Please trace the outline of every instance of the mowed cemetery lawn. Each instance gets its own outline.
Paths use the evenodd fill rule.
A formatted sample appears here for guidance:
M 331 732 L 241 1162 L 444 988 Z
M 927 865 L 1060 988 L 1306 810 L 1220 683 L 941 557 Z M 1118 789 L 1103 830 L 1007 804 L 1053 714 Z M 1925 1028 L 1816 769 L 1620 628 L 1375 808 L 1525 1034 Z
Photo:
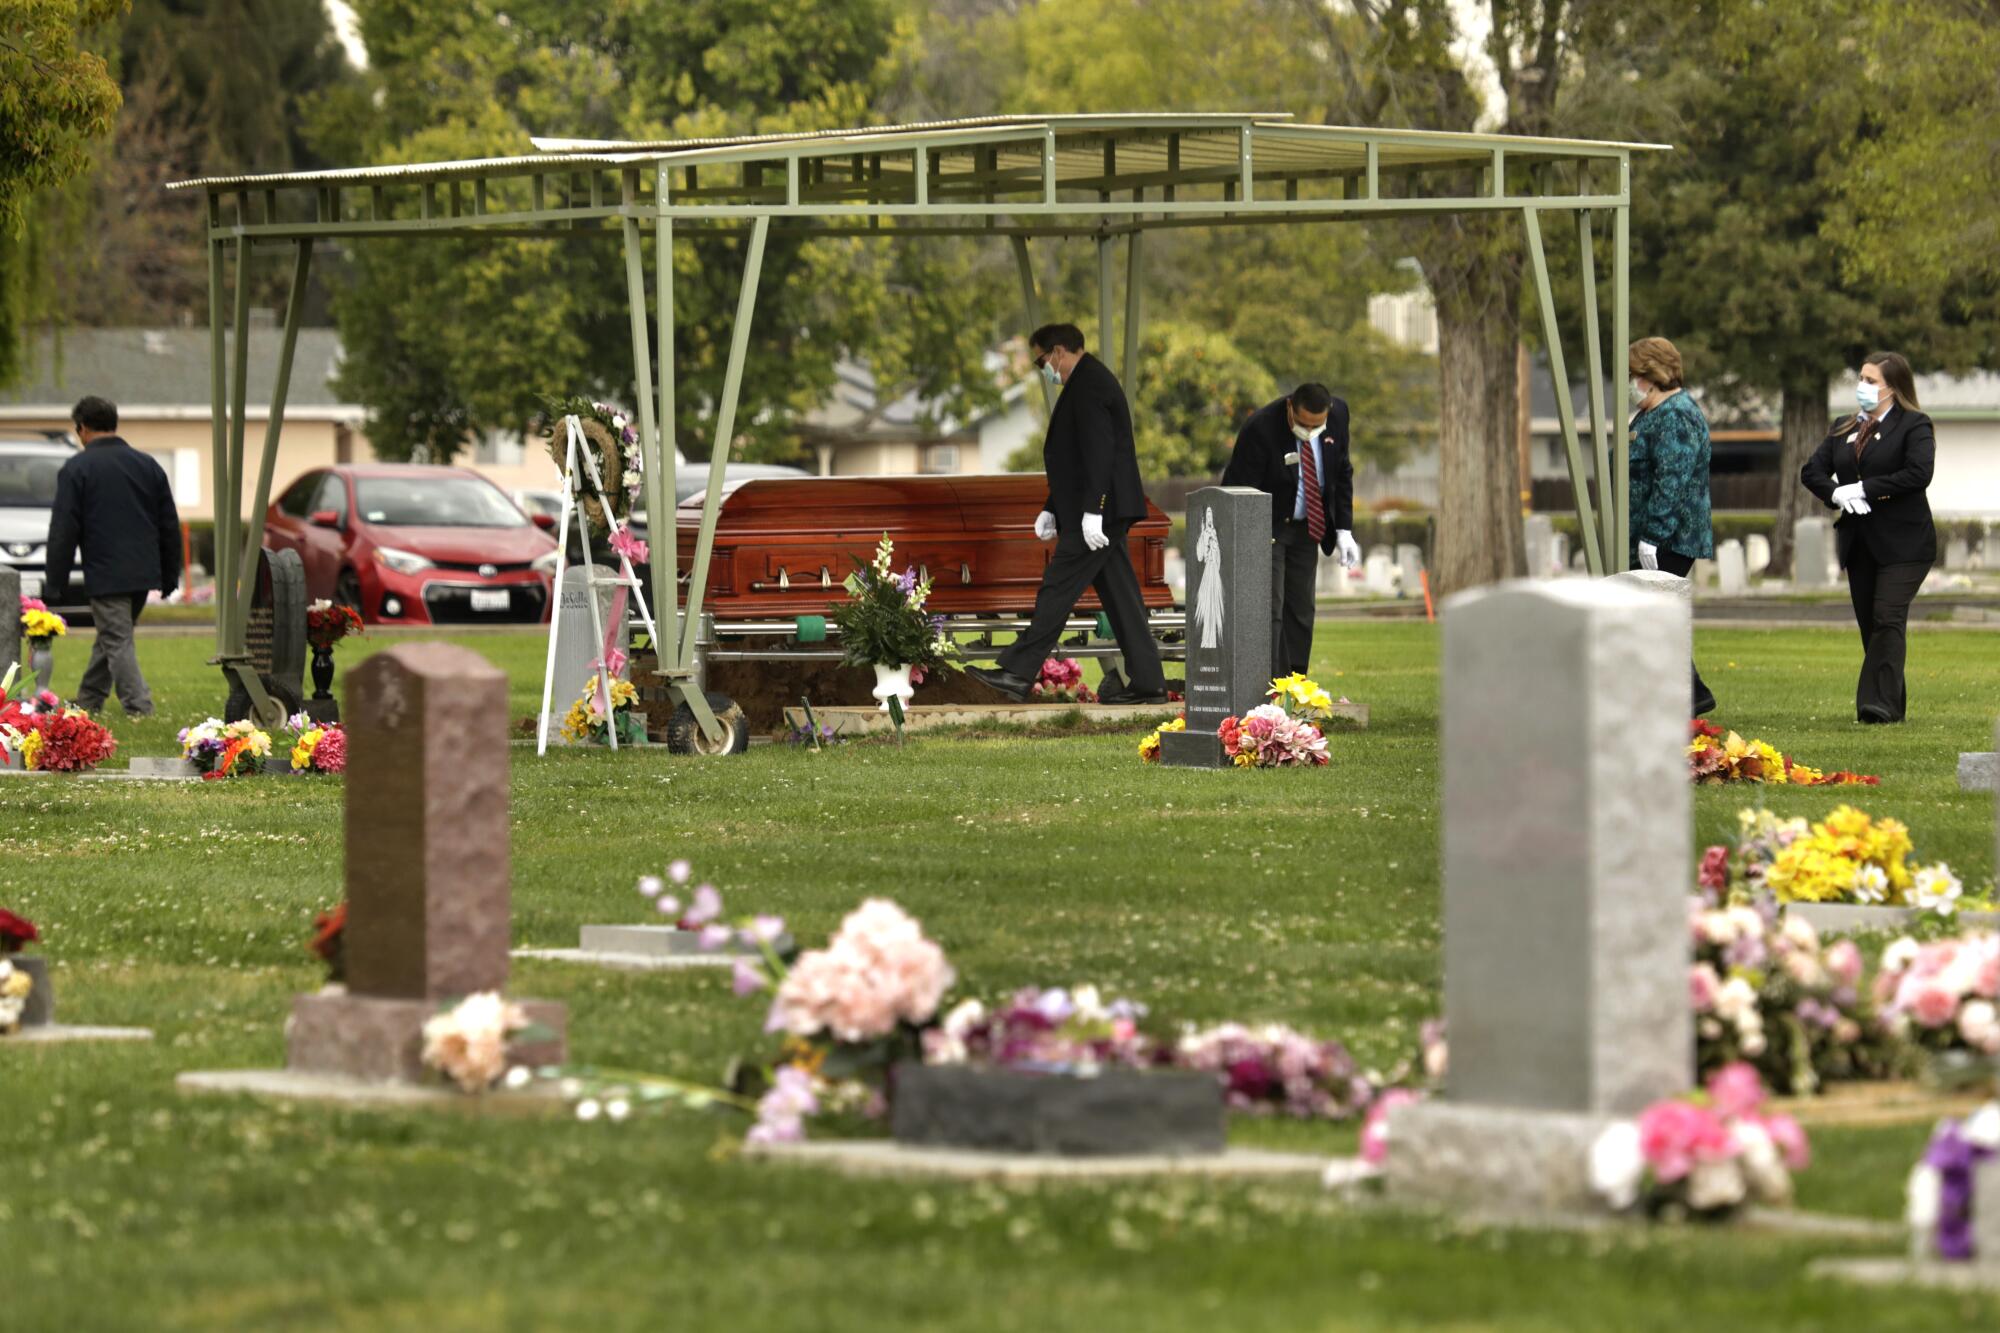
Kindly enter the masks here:
M 280 1065 L 289 996 L 321 981 L 303 946 L 313 913 L 342 897 L 342 801 L 339 781 L 142 784 L 0 779 L 0 902 L 43 926 L 64 1020 L 154 1027 L 154 1044 L 0 1049 L 0 1328 L 15 1329 L 903 1329 L 1282 1330 L 1404 1327 L 1623 1330 L 1995 1327 L 2000 1300 L 1851 1288 L 1808 1277 L 1809 1260 L 1866 1244 L 1701 1228 L 1519 1232 L 1338 1201 L 1312 1185 L 1164 1180 L 1025 1186 L 862 1180 L 735 1159 L 742 1120 L 683 1112 L 628 1122 L 354 1111 L 178 1095 L 177 1071 Z M 512 754 L 515 941 L 573 946 L 580 923 L 645 920 L 634 878 L 685 855 L 737 911 L 777 911 L 812 945 L 866 895 L 895 897 L 947 948 L 966 992 L 994 998 L 1020 985 L 1094 983 L 1176 1017 L 1283 1021 L 1344 1040 L 1377 1070 L 1407 1059 L 1440 997 L 1437 630 L 1419 623 L 1334 624 L 1318 631 L 1318 679 L 1374 709 L 1369 731 L 1336 733 L 1330 771 L 1168 772 L 1139 764 L 1135 735 L 916 741 L 811 754 L 775 746 L 707 762 L 651 752 Z M 1956 789 L 1955 754 L 1989 747 L 2000 702 L 2000 636 L 1922 629 L 1913 637 L 1910 724 L 1865 730 L 1850 721 L 1859 646 L 1851 629 L 1703 630 L 1698 659 L 1723 704 L 1716 719 L 1818 766 L 1879 773 L 1881 789 L 1761 792 L 1778 813 L 1821 816 L 1844 798 L 1908 821 L 1923 859 L 1946 858 L 1974 885 L 1994 874 L 1994 798 Z M 732 1053 L 758 1044 L 764 1004 L 731 996 L 726 972 L 628 974 L 524 962 L 513 991 L 568 1002 L 574 1059 L 714 1081 Z M 1817 1132 L 1801 1201 L 1813 1209 L 1891 1220 L 1927 1127 Z M 221 704 L 205 638 L 143 637 L 162 719 L 117 726 L 125 755 L 171 753 L 173 731 Z M 463 639 L 510 673 L 512 721 L 534 708 L 543 640 L 526 634 Z M 1355 1129 L 1236 1120 L 1237 1141 L 1342 1154 Z M 1697 844 L 1725 837 L 1754 789 L 1697 792 Z M 73 689 L 89 636 L 61 644 L 58 685 Z M 344 644 L 343 669 L 383 641 Z

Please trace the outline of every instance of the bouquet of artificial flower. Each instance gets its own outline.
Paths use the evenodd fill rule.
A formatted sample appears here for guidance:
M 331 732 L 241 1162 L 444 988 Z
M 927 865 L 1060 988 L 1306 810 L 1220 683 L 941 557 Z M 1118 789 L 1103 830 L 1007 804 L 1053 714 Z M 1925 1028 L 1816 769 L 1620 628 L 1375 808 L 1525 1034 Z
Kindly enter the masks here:
M 543 395 L 542 401 L 548 414 L 547 449 L 559 470 L 568 466 L 568 435 L 562 419 L 573 414 L 579 418 L 584 436 L 583 448 L 591 453 L 611 514 L 607 516 L 597 496 L 590 493 L 587 474 L 580 466 L 577 475 L 567 479 L 591 523 L 600 534 L 612 530 L 612 517 L 622 521 L 642 492 L 644 462 L 637 429 L 623 409 L 614 404 L 585 398 Z
M 19 1029 L 33 986 L 33 978 L 26 970 L 16 968 L 11 960 L 0 955 L 0 1035 L 11 1034 Z
M 1990 1103 L 1965 1120 L 1940 1120 L 1922 1158 L 1908 1180 L 1906 1217 L 1916 1246 L 1925 1256 L 1952 1262 L 1964 1262 L 1983 1257 L 1976 1252 L 1975 1223 L 1976 1176 L 1983 1171 L 2000 1169 L 1992 1163 L 2000 1153 L 2000 1102 Z
M 36 714 L 35 723 L 40 739 L 29 767 L 51 771 L 77 772 L 91 770 L 116 751 L 117 743 L 111 732 L 80 709 L 60 708 Z
M 1161 735 L 1170 732 L 1184 732 L 1186 727 L 1186 719 L 1184 714 L 1157 727 L 1140 742 L 1138 752 L 1143 762 L 1152 763 L 1159 761 L 1161 752 Z
M 1888 1030 L 1936 1052 L 1970 1051 L 1982 1056 L 2000 1055 L 2000 934 L 1982 933 L 1921 943 L 1904 936 L 1886 947 L 1874 983 L 1874 995 Z
M 1768 894 L 1780 903 L 1799 901 L 1911 907 L 1949 917 L 1966 899 L 1963 885 L 1948 864 L 1912 865 L 1913 846 L 1908 827 L 1893 819 L 1874 819 L 1853 806 L 1840 805 L 1822 821 L 1810 823 L 1803 819 L 1780 820 L 1765 810 L 1739 811 L 1740 836 L 1733 857 L 1726 847 L 1710 847 L 1703 856 L 1703 887 L 1736 900 L 1752 900 Z
M 1224 1081 L 1226 1102 L 1232 1110 L 1256 1113 L 1279 1113 L 1301 1119 L 1344 1120 L 1367 1109 L 1378 1091 L 1340 1042 L 1315 1039 L 1281 1024 L 1252 1027 L 1229 1023 L 1184 1035 L 1174 1052 L 1173 1063 L 1178 1068 L 1213 1071 Z
M 855 561 L 856 569 L 843 583 L 849 599 L 829 607 L 829 616 L 840 632 L 844 663 L 851 666 L 910 666 L 927 670 L 958 669 L 962 664 L 957 646 L 944 634 L 944 617 L 926 614 L 925 607 L 933 585 L 912 566 L 898 574 L 893 571 L 893 542 L 885 532 L 870 563 Z
M 321 724 L 302 713 L 291 716 L 286 725 L 290 733 L 289 760 L 294 771 L 327 774 L 344 773 L 346 757 L 346 739 L 344 727 L 339 723 Z
M 1031 690 L 1032 697 L 1049 701 L 1090 703 L 1095 701 L 1096 695 L 1083 681 L 1081 666 L 1074 659 L 1050 658 L 1045 661 Z
M 610 680 L 608 691 L 613 720 L 608 721 L 605 712 L 604 691 L 600 689 L 600 676 L 592 675 L 586 684 L 582 693 L 565 714 L 561 724 L 561 734 L 573 743 L 608 743 L 611 725 L 615 722 L 620 745 L 643 744 L 647 738 L 643 720 L 636 710 L 639 698 L 636 688 L 631 682 L 621 679 Z
M 271 736 L 248 720 L 225 723 L 219 718 L 211 717 L 178 733 L 183 758 L 194 765 L 204 778 L 219 778 L 254 775 L 272 751 Z
M 31 922 L 8 910 L 0 909 L 0 955 L 20 952 L 28 944 L 40 939 L 38 928 Z
M 988 1064 L 1011 1069 L 1089 1074 L 1105 1066 L 1144 1068 L 1163 1062 L 1158 1043 L 1140 1030 L 1146 1007 L 1123 998 L 1105 1001 L 1097 987 L 1086 985 L 1070 989 L 1024 988 L 991 1010 L 977 1000 L 967 1000 L 954 1007 L 939 1024 L 922 1034 L 925 1064 Z
M 1265 704 L 1252 709 L 1241 719 L 1226 717 L 1218 729 L 1225 753 L 1236 767 L 1322 766 L 1331 762 L 1324 736 L 1313 722 L 1295 718 L 1278 704 Z
M 1756 1070 L 1745 1064 L 1731 1064 L 1709 1076 L 1705 1093 L 1661 1101 L 1647 1108 L 1636 1121 L 1618 1121 L 1604 1130 L 1591 1149 L 1590 1172 L 1593 1189 L 1615 1211 L 1641 1211 L 1654 1216 L 1726 1217 L 1748 1202 L 1782 1205 L 1791 1199 L 1791 1173 L 1807 1166 L 1810 1157 L 1806 1134 L 1790 1116 L 1762 1113 L 1766 1093 Z
M 37 598 L 22 596 L 21 601 L 21 632 L 24 638 L 39 639 L 66 636 L 67 627 L 66 620 L 60 615 L 49 610 L 44 602 Z
M 364 626 L 360 616 L 351 606 L 326 600 L 311 602 L 307 609 L 307 636 L 309 644 L 317 651 L 328 652 L 346 636 L 364 634 Z
M 495 1085 L 508 1070 L 508 1043 L 529 1033 L 532 1025 L 521 1006 L 505 1001 L 497 991 L 471 994 L 452 1008 L 425 1021 L 421 1059 L 426 1066 L 439 1071 L 466 1093 L 483 1093 Z
M 1691 722 L 1691 739 L 1686 751 L 1692 780 L 1700 784 L 1746 782 L 1776 785 L 1879 785 L 1879 778 L 1846 771 L 1827 773 L 1790 759 L 1764 740 L 1748 740 L 1697 718 Z
M 1742 1062 L 1756 1069 L 1770 1088 L 1792 1095 L 1812 1094 L 1829 1081 L 1890 1077 L 1901 1063 L 1896 1043 L 1881 1030 L 1859 988 L 1864 964 L 1859 947 L 1847 939 L 1825 946 L 1809 923 L 1793 916 L 1780 920 L 1772 907 L 1712 906 L 1698 898 L 1690 915 L 1695 957 L 1690 970 L 1690 990 L 1696 1026 L 1698 1071 L 1705 1075 Z
M 1324 721 L 1331 717 L 1334 701 L 1329 692 L 1300 672 L 1285 677 L 1273 679 L 1267 697 L 1293 718 L 1316 723 Z

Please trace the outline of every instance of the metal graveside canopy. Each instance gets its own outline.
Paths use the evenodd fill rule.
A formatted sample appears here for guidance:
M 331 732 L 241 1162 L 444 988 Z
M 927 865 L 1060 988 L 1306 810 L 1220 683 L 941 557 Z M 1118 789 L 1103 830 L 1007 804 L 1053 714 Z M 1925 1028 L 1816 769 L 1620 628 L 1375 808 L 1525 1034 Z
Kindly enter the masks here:
M 678 236 L 744 238 L 743 273 L 692 568 L 682 572 L 670 523 L 651 547 L 661 673 L 712 741 L 721 730 L 695 681 L 695 649 L 765 245 L 769 236 L 1006 236 L 1014 251 L 1029 326 L 1042 322 L 1029 245 L 1031 237 L 1092 237 L 1097 245 L 1100 346 L 1110 359 L 1116 239 L 1126 239 L 1122 371 L 1128 394 L 1138 383 L 1142 236 L 1160 228 L 1293 224 L 1480 212 L 1518 213 L 1523 220 L 1588 567 L 1596 575 L 1626 567 L 1629 523 L 1628 420 L 1607 417 L 1591 216 L 1611 214 L 1612 350 L 1629 345 L 1629 232 L 1632 155 L 1667 145 L 1301 124 L 1281 113 L 999 116 L 859 129 L 674 141 L 533 140 L 537 153 L 516 157 L 196 179 L 168 186 L 207 194 L 218 605 L 216 662 L 248 692 L 258 718 L 278 720 L 244 649 L 247 619 L 313 244 L 318 239 L 481 235 L 622 241 L 648 511 L 673 514 L 674 452 L 662 448 L 660 426 L 675 417 L 672 245 Z M 264 442 L 244 531 L 249 259 L 258 245 L 292 251 L 292 281 Z M 1612 472 L 1586 467 L 1543 244 L 1542 214 L 1573 214 L 1582 286 L 1589 448 Z M 642 224 L 654 229 L 655 331 L 649 341 Z M 234 247 L 233 340 L 224 333 L 225 266 Z M 1588 481 L 1601 480 L 1595 514 Z

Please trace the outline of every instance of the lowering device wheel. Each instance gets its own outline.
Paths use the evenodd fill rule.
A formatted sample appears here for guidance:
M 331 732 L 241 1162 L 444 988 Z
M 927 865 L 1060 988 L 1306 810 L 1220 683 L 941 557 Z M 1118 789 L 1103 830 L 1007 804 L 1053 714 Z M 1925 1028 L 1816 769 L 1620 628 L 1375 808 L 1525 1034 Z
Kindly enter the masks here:
M 667 726 L 667 745 L 671 753 L 709 756 L 746 753 L 749 743 L 749 726 L 743 710 L 727 695 L 710 692 L 704 696 L 722 729 L 721 737 L 711 741 L 703 732 L 691 708 L 684 701 L 675 708 Z

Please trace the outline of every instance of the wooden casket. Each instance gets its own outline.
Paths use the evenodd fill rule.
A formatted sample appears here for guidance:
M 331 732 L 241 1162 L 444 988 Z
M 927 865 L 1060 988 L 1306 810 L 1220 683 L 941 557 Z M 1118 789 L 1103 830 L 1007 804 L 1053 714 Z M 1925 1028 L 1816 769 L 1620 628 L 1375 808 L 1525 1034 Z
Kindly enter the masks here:
M 1032 528 L 1048 492 L 1042 477 L 1032 474 L 750 479 L 726 493 L 721 504 L 703 609 L 722 621 L 763 621 L 824 614 L 831 602 L 844 598 L 842 584 L 857 562 L 867 564 L 884 532 L 894 541 L 897 568 L 915 565 L 934 582 L 929 608 L 940 615 L 1029 615 L 1053 546 L 1037 539 Z M 1174 602 L 1163 572 L 1170 520 L 1149 501 L 1147 517 L 1134 524 L 1126 539 L 1147 607 L 1164 611 Z M 678 507 L 679 567 L 691 570 L 702 511 L 698 495 Z M 1097 611 L 1095 593 L 1086 593 L 1079 611 Z

